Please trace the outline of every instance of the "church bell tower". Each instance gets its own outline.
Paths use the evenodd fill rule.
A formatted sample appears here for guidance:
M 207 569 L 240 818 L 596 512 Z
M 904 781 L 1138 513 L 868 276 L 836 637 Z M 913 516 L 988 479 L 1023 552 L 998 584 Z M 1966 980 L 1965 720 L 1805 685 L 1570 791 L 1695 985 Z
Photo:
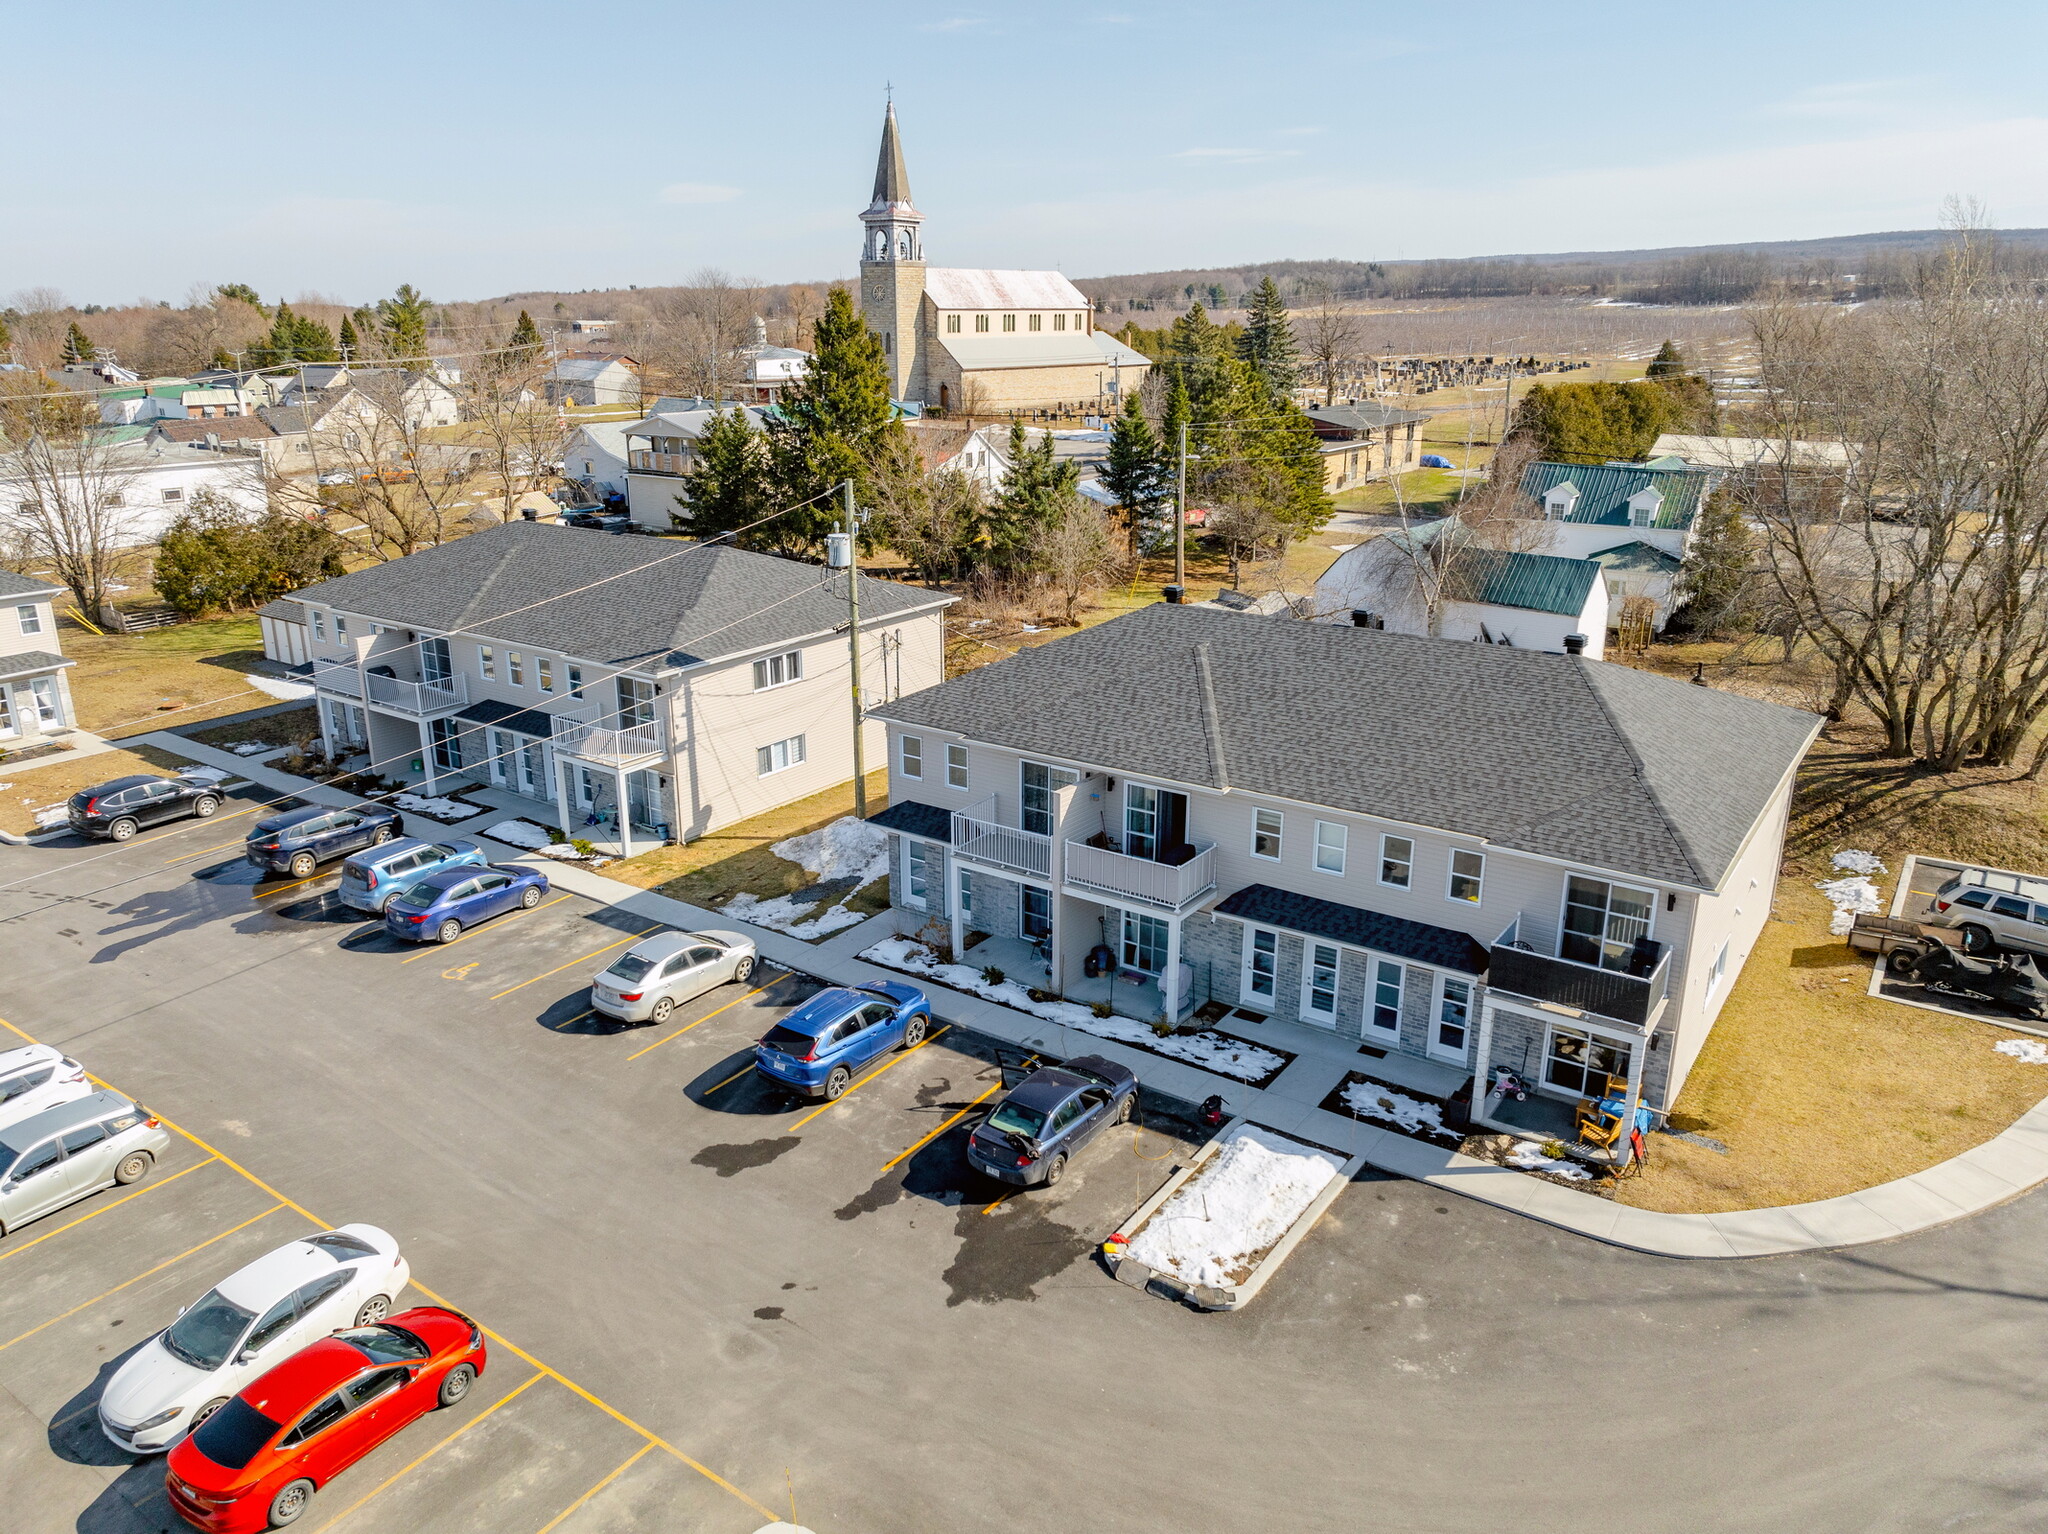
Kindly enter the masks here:
M 882 337 L 893 397 L 901 402 L 923 399 L 925 382 L 921 312 L 926 270 L 921 234 L 922 217 L 912 202 L 893 103 L 887 108 L 871 203 L 862 215 L 865 241 L 861 261 L 861 312 L 868 326 Z

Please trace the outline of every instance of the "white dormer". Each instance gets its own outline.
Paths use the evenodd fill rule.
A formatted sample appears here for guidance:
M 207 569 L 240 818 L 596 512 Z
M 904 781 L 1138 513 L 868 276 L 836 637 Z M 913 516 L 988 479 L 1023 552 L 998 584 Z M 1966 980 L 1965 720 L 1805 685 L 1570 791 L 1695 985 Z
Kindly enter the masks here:
M 1661 491 L 1654 486 L 1648 486 L 1629 497 L 1627 502 L 1630 526 L 1648 526 L 1654 523 L 1660 511 L 1663 499 Z
M 1543 500 L 1545 518 L 1561 520 L 1569 518 L 1579 500 L 1580 492 L 1575 485 L 1568 481 L 1554 487 L 1545 493 Z

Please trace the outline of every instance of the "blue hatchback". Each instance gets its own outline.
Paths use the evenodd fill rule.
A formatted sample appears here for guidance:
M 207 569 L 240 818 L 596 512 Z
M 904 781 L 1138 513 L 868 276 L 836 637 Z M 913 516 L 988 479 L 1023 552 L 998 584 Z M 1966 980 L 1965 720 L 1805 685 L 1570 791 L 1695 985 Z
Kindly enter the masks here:
M 885 980 L 863 988 L 832 987 L 810 998 L 765 1034 L 755 1047 L 755 1071 L 766 1079 L 811 1097 L 834 1101 L 845 1092 L 860 1068 L 895 1047 L 912 1048 L 924 1041 L 930 1025 L 930 1004 L 919 988 L 899 982 Z
M 546 874 L 518 864 L 453 865 L 425 875 L 396 894 L 384 905 L 384 926 L 391 935 L 407 941 L 453 942 L 465 929 L 504 912 L 536 907 L 550 887 Z

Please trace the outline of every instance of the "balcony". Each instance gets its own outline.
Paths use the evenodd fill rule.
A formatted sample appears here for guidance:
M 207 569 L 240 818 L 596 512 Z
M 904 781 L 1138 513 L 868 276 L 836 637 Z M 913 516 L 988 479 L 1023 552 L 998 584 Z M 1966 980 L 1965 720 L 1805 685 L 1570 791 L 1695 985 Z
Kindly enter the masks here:
M 662 758 L 669 754 L 659 723 L 638 724 L 619 728 L 607 728 L 584 722 L 557 718 L 552 743 L 556 750 L 581 759 L 615 767 Z
M 641 472 L 679 475 L 690 471 L 694 466 L 694 455 L 659 452 L 643 449 L 634 449 L 629 456 L 630 466 L 636 471 Z
M 1070 891 L 1086 898 L 1105 896 L 1180 913 L 1216 888 L 1212 872 L 1213 844 L 1194 844 L 1193 857 L 1176 864 L 1129 856 L 1121 852 L 1068 839 L 1065 851 L 1065 881 Z
M 1519 917 L 1491 947 L 1488 988 L 1643 1029 L 1654 1024 L 1667 998 L 1670 980 L 1670 952 L 1666 946 L 1646 939 L 1636 966 L 1648 970 L 1641 974 L 1602 969 L 1538 953 L 1519 939 Z
M 360 669 L 355 664 L 317 659 L 313 661 L 311 679 L 314 686 L 319 691 L 360 699 L 363 695 L 363 678 Z
M 463 707 L 467 702 L 466 678 L 459 674 L 439 680 L 422 682 L 382 675 L 373 667 L 364 673 L 365 700 L 370 706 L 418 717 L 438 715 Z
M 1043 879 L 1050 879 L 1052 837 L 1000 824 L 993 818 L 997 809 L 992 796 L 952 815 L 951 840 L 955 856 L 1022 875 Z

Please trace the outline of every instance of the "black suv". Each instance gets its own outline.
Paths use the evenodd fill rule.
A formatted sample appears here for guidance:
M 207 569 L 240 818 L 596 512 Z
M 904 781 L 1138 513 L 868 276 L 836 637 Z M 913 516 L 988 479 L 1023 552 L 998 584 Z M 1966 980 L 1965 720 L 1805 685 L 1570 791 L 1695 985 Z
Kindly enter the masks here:
M 399 813 L 382 806 L 363 804 L 344 809 L 310 806 L 271 817 L 256 824 L 244 845 L 248 861 L 260 867 L 302 879 L 310 877 L 319 865 L 403 835 L 403 823 Z
M 80 835 L 125 842 L 140 829 L 166 821 L 191 817 L 208 818 L 215 814 L 223 799 L 217 780 L 180 777 L 166 778 L 133 774 L 75 793 L 66 804 L 69 829 Z

